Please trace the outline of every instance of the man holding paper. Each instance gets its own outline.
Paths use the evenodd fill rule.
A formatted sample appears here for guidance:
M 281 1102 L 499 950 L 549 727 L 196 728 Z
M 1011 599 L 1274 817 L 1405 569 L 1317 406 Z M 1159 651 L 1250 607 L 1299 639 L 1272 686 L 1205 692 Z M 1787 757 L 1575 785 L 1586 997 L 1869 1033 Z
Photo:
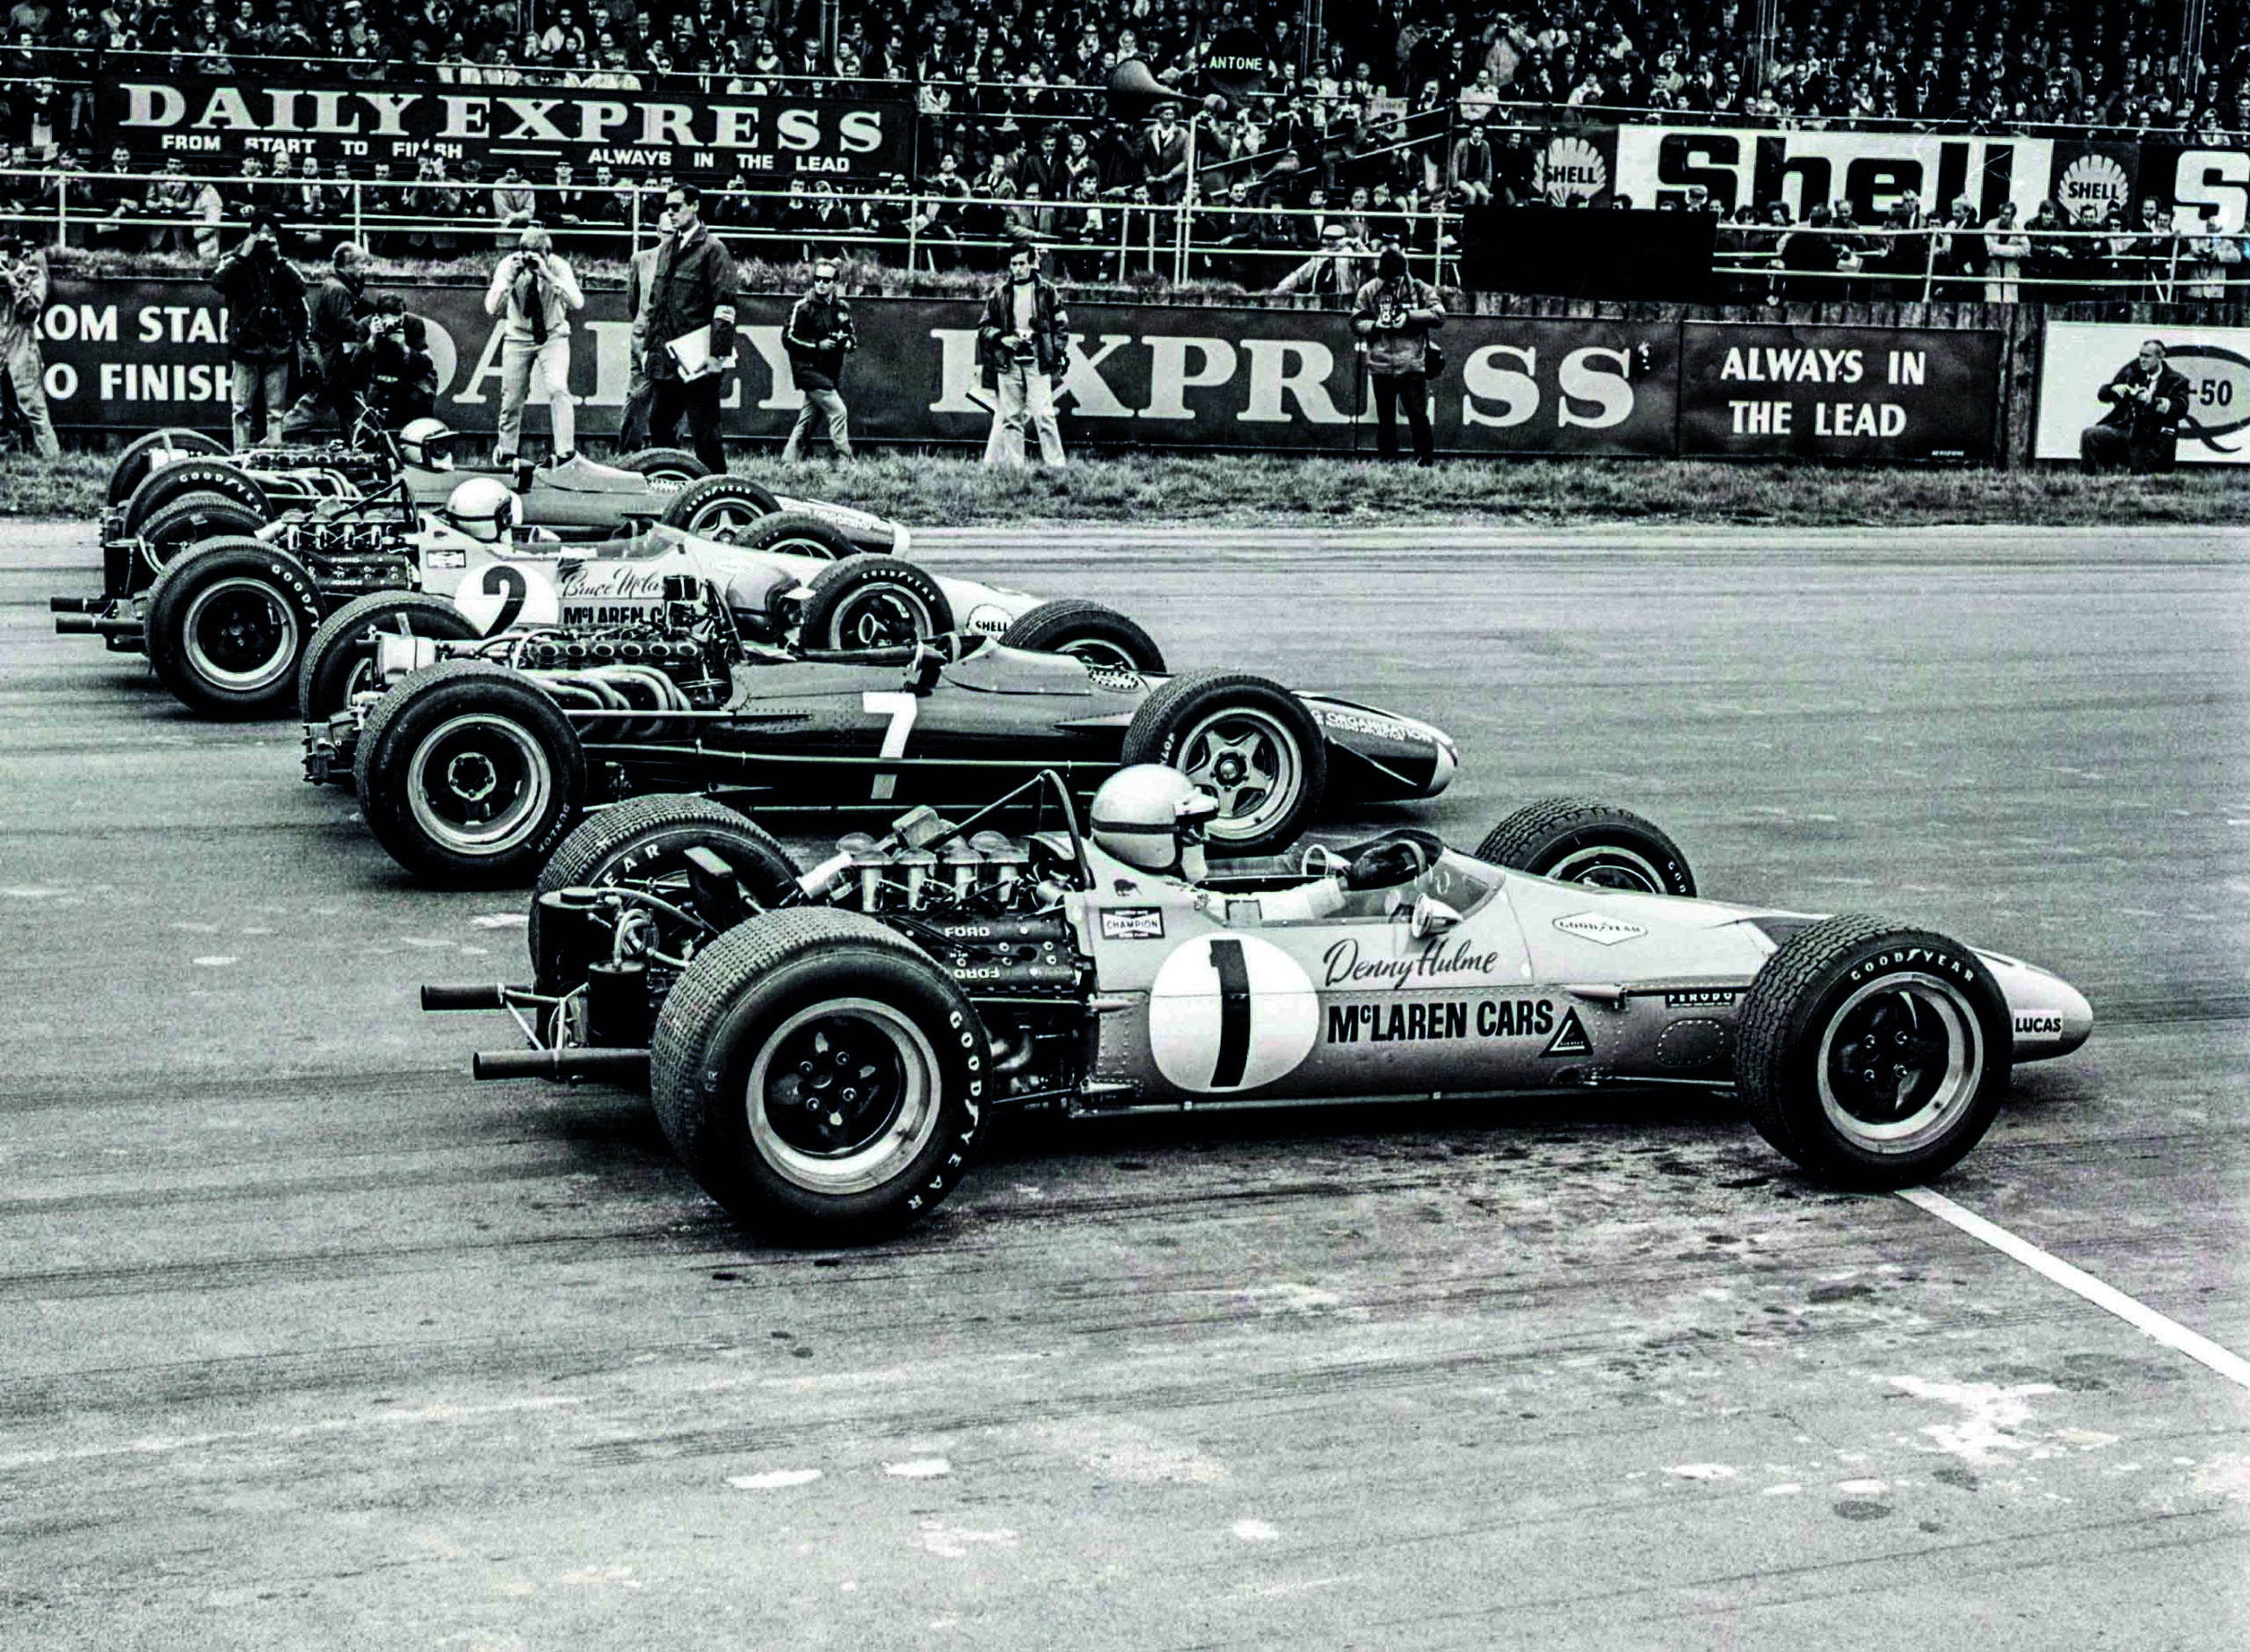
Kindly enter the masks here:
M 655 446 L 672 446 L 682 413 L 686 416 L 694 453 L 717 475 L 727 467 L 720 432 L 721 383 L 724 372 L 735 365 L 736 279 L 730 256 L 700 219 L 700 192 L 692 184 L 673 184 L 666 192 L 665 209 L 671 226 L 660 243 L 648 295 L 647 365 L 653 392 L 649 438 Z

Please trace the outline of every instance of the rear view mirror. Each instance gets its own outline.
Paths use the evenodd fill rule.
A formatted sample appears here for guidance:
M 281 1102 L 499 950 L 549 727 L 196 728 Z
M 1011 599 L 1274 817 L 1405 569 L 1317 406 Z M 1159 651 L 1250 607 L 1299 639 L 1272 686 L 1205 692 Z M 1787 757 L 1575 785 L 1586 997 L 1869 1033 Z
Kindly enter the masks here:
M 1409 924 L 1411 937 L 1418 941 L 1445 934 L 1458 926 L 1462 920 L 1461 913 L 1441 901 L 1426 894 L 1417 898 L 1412 908 Z

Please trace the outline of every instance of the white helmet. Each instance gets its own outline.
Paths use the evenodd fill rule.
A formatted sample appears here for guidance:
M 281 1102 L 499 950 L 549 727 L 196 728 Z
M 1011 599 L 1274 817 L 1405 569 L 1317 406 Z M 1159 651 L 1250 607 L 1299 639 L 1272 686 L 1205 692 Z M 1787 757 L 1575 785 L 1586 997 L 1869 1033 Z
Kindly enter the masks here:
M 447 446 L 454 438 L 454 433 L 439 418 L 425 417 L 410 421 L 399 431 L 399 447 L 407 464 L 438 470 L 452 468 L 453 460 Z
M 500 541 L 521 518 L 520 499 L 503 482 L 495 477 L 480 476 L 463 481 L 451 492 L 443 514 L 459 530 L 472 538 L 490 543 Z
M 1217 802 L 1176 770 L 1161 764 L 1143 764 L 1119 769 L 1094 793 L 1089 821 L 1095 844 L 1113 858 L 1144 870 L 1200 880 L 1205 873 L 1203 842 L 1208 824 L 1219 814 Z

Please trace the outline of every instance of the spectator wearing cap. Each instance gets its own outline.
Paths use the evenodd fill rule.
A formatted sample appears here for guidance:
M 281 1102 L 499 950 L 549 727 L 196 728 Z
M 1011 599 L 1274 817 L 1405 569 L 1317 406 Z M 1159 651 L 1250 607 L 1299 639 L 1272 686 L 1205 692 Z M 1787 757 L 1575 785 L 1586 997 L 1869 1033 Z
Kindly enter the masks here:
M 814 264 L 812 289 L 794 306 L 782 338 L 795 383 L 804 400 L 781 455 L 785 462 L 797 462 L 818 417 L 824 417 L 833 453 L 848 462 L 853 456 L 849 433 L 847 408 L 839 391 L 845 356 L 858 346 L 849 305 L 837 293 L 838 265 L 832 258 L 822 257 Z
M 1167 101 L 1158 105 L 1156 118 L 1142 141 L 1141 169 L 1153 203 L 1167 206 L 1181 199 L 1187 190 L 1190 145 L 1187 130 L 1178 122 L 1178 105 Z
M 533 223 L 521 229 L 517 250 L 500 259 L 484 300 L 487 315 L 502 315 L 501 395 L 495 461 L 505 467 L 518 461 L 523 412 L 534 368 L 541 373 L 547 385 L 555 460 L 570 459 L 575 451 L 575 406 L 568 384 L 570 356 L 569 312 L 584 308 L 584 295 L 568 262 L 554 252 L 551 235 Z
M 1387 240 L 1380 250 L 1375 276 L 1358 288 L 1354 301 L 1351 327 L 1365 345 L 1368 366 L 1375 390 L 1377 449 L 1381 457 L 1393 460 L 1398 456 L 1394 413 L 1403 404 L 1419 465 L 1433 464 L 1433 446 L 1429 417 L 1426 359 L 1429 333 L 1443 325 L 1445 309 L 1435 287 L 1411 275 L 1403 247 L 1395 240 Z
M 1365 248 L 1354 241 L 1346 222 L 1332 217 L 1321 225 L 1319 250 L 1292 271 L 1273 290 L 1274 295 L 1310 294 L 1324 300 L 1324 308 L 1340 308 L 1343 301 L 1355 295 L 1363 284 Z
M 220 262 L 210 280 L 226 302 L 228 349 L 232 369 L 231 406 L 235 448 L 239 452 L 252 446 L 258 416 L 264 416 L 265 446 L 279 446 L 283 437 L 289 370 L 308 325 L 303 280 L 279 252 L 279 226 L 272 212 L 260 211 L 252 217 L 249 238 Z

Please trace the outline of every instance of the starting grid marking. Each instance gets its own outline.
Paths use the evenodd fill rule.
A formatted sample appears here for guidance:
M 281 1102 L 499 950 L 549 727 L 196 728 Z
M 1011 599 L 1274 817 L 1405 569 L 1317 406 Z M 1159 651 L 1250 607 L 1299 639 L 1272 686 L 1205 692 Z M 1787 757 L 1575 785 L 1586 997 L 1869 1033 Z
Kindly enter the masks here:
M 1898 1191 L 1898 1196 L 2129 1323 L 2146 1336 L 2188 1356 L 2246 1389 L 2250 1389 L 2250 1362 L 2004 1228 L 1927 1189 L 1916 1187 Z

